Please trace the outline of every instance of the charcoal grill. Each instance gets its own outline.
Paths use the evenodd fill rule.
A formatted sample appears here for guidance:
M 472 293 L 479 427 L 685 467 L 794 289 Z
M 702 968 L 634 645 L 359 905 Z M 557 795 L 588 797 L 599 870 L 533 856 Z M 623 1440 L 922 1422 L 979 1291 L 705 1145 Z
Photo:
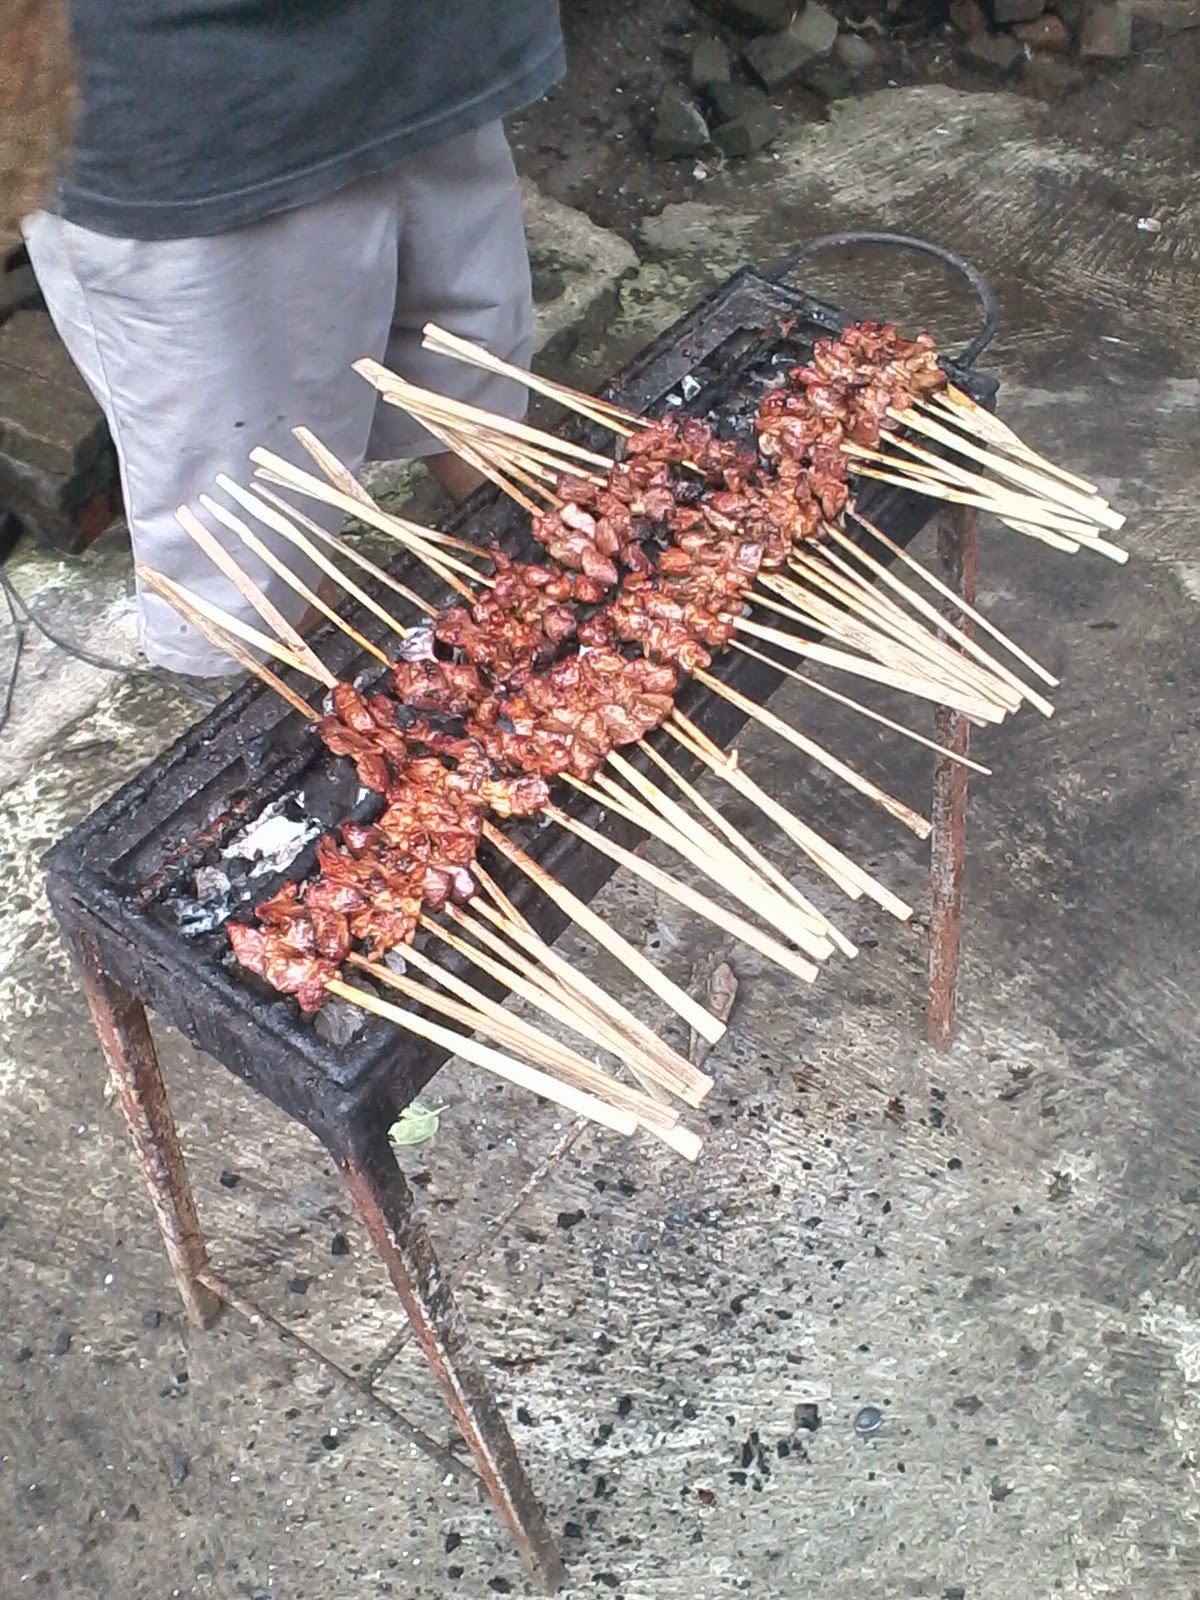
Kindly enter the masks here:
M 311 843 L 277 876 L 247 880 L 235 855 L 244 829 L 270 815 L 327 829 L 363 804 L 351 766 L 330 757 L 299 716 L 258 682 L 250 681 L 70 834 L 46 857 L 50 900 L 74 955 L 188 1314 L 200 1326 L 211 1324 L 223 1302 L 252 1311 L 208 1260 L 146 1017 L 146 1007 L 317 1135 L 337 1161 L 486 1488 L 535 1576 L 547 1589 L 558 1585 L 563 1569 L 543 1515 L 389 1144 L 386 1131 L 444 1061 L 443 1053 L 370 1018 L 347 1043 L 334 1044 L 301 1018 L 293 1002 L 271 993 L 232 962 L 218 916 L 264 897 L 311 865 Z M 673 326 L 607 386 L 607 396 L 639 412 L 678 404 L 699 415 L 718 413 L 749 429 L 758 397 L 783 369 L 806 357 L 815 338 L 843 327 L 844 314 L 777 280 L 745 268 Z M 941 758 L 935 775 L 929 1014 L 930 1039 L 945 1048 L 953 1030 L 964 842 L 965 770 Z M 525 825 L 521 844 L 579 896 L 590 900 L 615 868 L 562 832 Z M 461 510 L 450 527 L 468 537 L 485 529 L 515 555 L 528 560 L 535 552 L 523 513 L 488 488 Z M 932 518 L 928 501 L 874 484 L 860 498 L 864 511 L 902 545 Z M 976 532 L 973 513 L 956 511 L 939 518 L 939 549 L 949 582 L 973 600 Z M 512 899 L 546 939 L 557 937 L 566 919 L 499 858 L 489 864 Z M 713 671 L 761 704 L 784 679 L 755 658 L 729 651 Z M 746 717 L 722 698 L 699 693 L 682 708 L 722 747 L 734 739 Z M 339 677 L 354 678 L 365 665 L 346 636 L 329 627 L 313 644 Z M 231 883 L 216 909 L 197 898 L 196 872 L 218 866 Z M 937 714 L 941 741 L 966 753 L 966 722 L 944 709 Z M 429 575 L 404 553 L 393 564 L 393 576 L 432 595 Z M 952 375 L 981 402 L 991 404 L 997 385 L 969 367 Z M 639 836 L 582 802 L 576 812 L 626 844 Z M 350 620 L 374 639 L 380 624 L 362 607 Z

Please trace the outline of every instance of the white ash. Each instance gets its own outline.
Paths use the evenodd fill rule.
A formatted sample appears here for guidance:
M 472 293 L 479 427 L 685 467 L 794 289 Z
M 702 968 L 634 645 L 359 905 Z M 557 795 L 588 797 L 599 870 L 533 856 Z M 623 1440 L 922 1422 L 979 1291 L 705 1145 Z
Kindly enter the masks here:
M 232 886 L 230 879 L 221 868 L 214 866 L 205 866 L 198 869 L 194 875 L 195 896 L 198 902 L 207 903 L 214 901 L 223 901 L 230 893 Z
M 397 653 L 399 658 L 405 661 L 432 659 L 435 653 L 435 642 L 432 622 L 426 621 L 411 629 L 408 635 L 403 641 Z
M 174 908 L 178 919 L 179 932 L 183 938 L 193 938 L 213 931 L 224 923 L 229 915 L 229 906 L 222 904 L 202 905 L 195 901 L 184 899 L 175 900 Z
M 306 816 L 295 820 L 283 814 L 284 801 L 279 801 L 265 809 L 257 819 L 233 838 L 221 851 L 223 859 L 239 858 L 255 862 L 250 871 L 251 879 L 284 871 L 308 844 L 321 830 L 319 822 Z

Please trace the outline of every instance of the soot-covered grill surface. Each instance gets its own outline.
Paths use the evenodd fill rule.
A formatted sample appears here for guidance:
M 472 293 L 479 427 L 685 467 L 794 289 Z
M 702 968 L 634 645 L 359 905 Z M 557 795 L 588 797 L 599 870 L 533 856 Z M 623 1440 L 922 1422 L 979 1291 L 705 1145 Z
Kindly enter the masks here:
M 315 837 L 349 817 L 372 817 L 383 802 L 360 787 L 351 763 L 331 756 L 303 720 L 265 687 L 251 681 L 77 828 L 46 857 L 51 900 L 69 938 L 76 930 L 96 947 L 106 971 L 189 1038 L 336 1146 L 346 1116 L 369 1105 L 387 1114 L 414 1098 L 444 1058 L 441 1053 L 360 1012 L 329 1002 L 315 1024 L 233 962 L 223 924 L 313 868 Z M 789 367 L 806 358 L 815 339 L 842 326 L 841 314 L 746 269 L 660 338 L 604 391 L 620 404 L 655 414 L 677 407 L 749 437 L 758 401 Z M 614 869 L 596 852 L 534 819 L 506 826 L 519 843 L 581 898 L 590 900 Z M 448 526 L 470 539 L 496 539 L 519 560 L 538 557 L 525 514 L 493 490 L 484 490 Z M 902 544 L 910 541 L 932 514 L 929 502 L 864 482 L 859 498 L 864 510 Z M 483 857 L 512 898 L 546 937 L 555 937 L 566 919 L 527 881 L 485 850 Z M 729 743 L 746 720 L 733 706 L 702 692 L 681 695 L 681 707 L 721 745 Z M 379 673 L 332 624 L 313 637 L 314 648 L 336 674 L 366 683 Z M 713 670 L 760 702 L 780 684 L 781 676 L 748 656 L 728 651 Z M 392 567 L 393 575 L 441 603 L 445 598 L 424 568 L 403 553 Z M 625 842 L 637 837 L 572 792 L 562 803 Z M 363 634 L 394 645 L 364 607 L 347 616 Z M 995 384 L 961 371 L 955 377 L 981 400 L 991 401 Z M 612 441 L 592 430 L 567 430 L 601 449 Z M 458 959 L 435 945 L 437 958 L 465 972 Z M 312 684 L 293 685 L 318 703 Z

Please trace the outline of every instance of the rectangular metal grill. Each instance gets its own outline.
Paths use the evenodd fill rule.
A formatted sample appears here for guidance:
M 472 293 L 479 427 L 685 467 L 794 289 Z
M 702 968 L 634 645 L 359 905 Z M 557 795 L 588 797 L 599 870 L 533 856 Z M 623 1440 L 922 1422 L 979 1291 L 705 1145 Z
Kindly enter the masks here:
M 86 820 L 45 857 L 50 900 L 74 954 L 184 1303 L 194 1322 L 207 1327 L 224 1303 L 271 1324 L 210 1266 L 146 1017 L 146 1007 L 311 1130 L 332 1153 L 489 1494 L 540 1586 L 553 1590 L 565 1576 L 562 1561 L 386 1135 L 392 1121 L 434 1075 L 445 1054 L 369 1016 L 347 1044 L 331 1043 L 290 999 L 278 996 L 236 964 L 210 898 L 197 892 L 196 873 L 220 867 L 233 886 L 218 908 L 242 916 L 285 881 L 303 879 L 314 865 L 311 839 L 281 874 L 252 878 L 227 855 L 246 828 L 273 816 L 300 820 L 314 836 L 353 815 L 371 817 L 382 801 L 360 790 L 352 763 L 332 757 L 307 723 L 264 686 L 252 680 Z M 624 407 L 654 415 L 670 404 L 750 436 L 758 400 L 788 367 L 808 358 L 815 338 L 839 331 L 845 320 L 836 310 L 746 268 L 672 327 L 603 391 Z M 931 933 L 930 1037 L 945 1046 L 952 1032 L 961 894 L 965 773 L 941 757 L 935 777 Z M 526 821 L 505 829 L 579 898 L 589 901 L 615 869 L 611 861 L 557 828 Z M 525 514 L 494 491 L 483 491 L 448 526 L 473 542 L 497 541 L 517 559 L 538 559 Z M 934 515 L 930 501 L 862 480 L 857 498 L 865 514 L 904 546 Z M 480 857 L 543 938 L 554 939 L 566 916 L 486 846 Z M 973 597 L 974 516 L 961 513 L 940 523 L 939 546 L 948 577 L 967 598 Z M 693 685 L 680 694 L 679 705 L 720 747 L 730 744 L 747 719 L 734 705 Z M 783 677 L 752 657 L 729 650 L 713 664 L 718 677 L 762 704 Z M 353 642 L 331 625 L 312 639 L 318 655 L 342 679 L 373 679 Z M 639 835 L 572 792 L 563 805 L 625 844 Z M 446 597 L 412 556 L 402 555 L 391 567 L 394 576 L 440 604 Z M 952 378 L 985 405 L 995 397 L 995 381 L 951 367 Z M 942 708 L 937 727 L 943 741 L 965 754 L 965 720 Z M 494 995 L 504 992 L 438 944 L 430 954 Z M 356 629 L 383 645 L 396 642 L 364 607 L 346 612 Z M 294 1330 L 283 1331 L 352 1384 L 361 1401 L 363 1387 Z M 611 449 L 610 437 L 574 426 L 565 431 L 599 449 Z M 442 1448 L 408 1431 L 446 1467 L 467 1470 Z M 690 777 L 696 772 L 672 743 L 671 756 Z M 371 1368 L 382 1370 L 396 1343 Z
M 299 717 L 258 682 L 250 682 L 64 839 L 46 858 L 51 901 L 64 927 L 84 930 L 102 951 L 107 971 L 191 1040 L 338 1149 L 347 1117 L 371 1109 L 388 1118 L 420 1092 L 445 1056 L 371 1018 L 345 1046 L 329 1044 L 290 1000 L 275 996 L 233 962 L 223 927 L 188 933 L 199 920 L 192 880 L 197 869 L 219 862 L 231 839 L 271 808 L 308 818 L 321 830 L 378 806 L 377 797 L 362 798 L 350 763 L 330 756 Z M 670 403 L 748 434 L 760 395 L 790 366 L 806 358 L 815 339 L 844 325 L 837 311 L 745 269 L 667 332 L 604 391 L 630 409 L 655 412 Z M 513 836 L 575 893 L 589 900 L 613 871 L 612 863 L 561 832 L 525 823 Z M 448 527 L 470 539 L 495 539 L 521 560 L 538 558 L 524 512 L 489 488 L 464 507 Z M 858 495 L 864 510 L 900 543 L 909 542 L 932 515 L 929 501 L 864 483 Z M 546 938 L 556 936 L 566 920 L 544 897 L 485 847 L 484 858 L 510 896 Z M 690 688 L 679 704 L 720 746 L 729 744 L 746 719 L 734 706 Z M 756 660 L 730 651 L 713 668 L 722 679 L 761 703 L 784 680 Z M 319 655 L 343 678 L 361 674 L 364 663 L 350 640 L 329 625 L 312 640 Z M 312 869 L 311 843 L 281 875 L 242 883 L 238 912 Z M 438 600 L 435 579 L 404 553 L 392 566 L 393 575 Z M 638 837 L 573 794 L 566 807 L 624 842 Z M 346 613 L 360 632 L 388 644 L 378 621 L 360 607 Z M 995 385 L 963 371 L 955 376 L 980 399 L 990 399 Z M 583 428 L 567 431 L 599 449 L 611 448 L 611 439 Z M 461 960 L 439 949 L 438 960 Z

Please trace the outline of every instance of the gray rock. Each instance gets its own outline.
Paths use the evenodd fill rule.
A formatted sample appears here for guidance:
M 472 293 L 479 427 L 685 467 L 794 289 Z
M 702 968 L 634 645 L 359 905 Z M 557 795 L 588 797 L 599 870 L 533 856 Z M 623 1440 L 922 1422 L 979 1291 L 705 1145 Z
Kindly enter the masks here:
M 704 91 L 704 105 L 709 113 L 709 125 L 719 129 L 723 122 L 733 122 L 734 117 L 741 117 L 743 106 L 760 106 L 766 97 L 762 90 L 756 90 L 743 83 L 711 83 Z
M 766 146 L 779 136 L 781 129 L 781 120 L 778 112 L 765 96 L 759 96 L 757 100 L 746 100 L 736 116 L 716 128 L 712 140 L 725 155 L 734 158 L 746 156 Z
M 1033 95 L 1048 103 L 1058 102 L 1081 86 L 1086 80 L 1086 73 L 1072 62 L 1051 56 L 1036 54 L 1026 64 L 1024 81 Z
M 798 0 L 723 0 L 722 13 L 743 32 L 753 34 L 783 30 L 789 27 L 799 10 Z
M 1024 48 L 1011 34 L 980 34 L 969 40 L 963 45 L 961 55 L 965 64 L 999 78 L 1015 76 L 1019 72 L 1024 59 Z
M 1085 6 L 1080 35 L 1080 55 L 1089 59 L 1118 59 L 1127 55 L 1131 49 L 1132 26 L 1132 12 L 1127 0 L 1091 0 Z
M 989 0 L 989 7 L 993 21 L 998 26 L 1005 26 L 1015 23 L 1032 21 L 1041 15 L 1045 8 L 1044 0 Z
M 744 59 L 755 76 L 768 91 L 774 90 L 794 82 L 807 62 L 830 55 L 837 37 L 838 25 L 833 15 L 814 0 L 784 32 L 757 37 L 749 43 L 743 53 Z
M 747 109 L 757 108 L 768 101 L 762 90 L 756 87 L 730 83 L 718 83 L 707 86 L 703 97 L 710 114 L 710 124 L 714 128 L 734 120 Z
M 719 38 L 705 38 L 696 44 L 691 57 L 690 77 L 693 88 L 699 90 L 712 84 L 729 82 L 731 73 L 730 55 L 725 45 Z
M 1045 51 L 1061 54 L 1069 50 L 1071 41 L 1068 29 L 1062 18 L 1052 13 L 1047 12 L 1035 20 L 1015 25 L 1012 30 L 1014 36 L 1034 51 Z
M 949 11 L 950 19 L 957 31 L 966 37 L 971 38 L 987 30 L 987 18 L 977 0 L 951 0 Z
M 41 292 L 31 266 L 21 266 L 0 275 L 0 320 L 20 310 L 38 309 L 42 304 Z
M 314 1028 L 318 1035 L 337 1049 L 349 1044 L 365 1024 L 366 1013 L 336 996 L 325 1000 L 315 1019 Z
M 709 142 L 708 126 L 699 108 L 676 88 L 670 86 L 661 96 L 655 110 L 652 144 L 656 154 L 669 159 L 691 156 L 705 149 Z
M 878 52 L 870 42 L 859 35 L 851 33 L 841 33 L 838 38 L 834 49 L 837 57 L 850 73 L 858 75 L 867 71 L 877 63 Z
M 1047 8 L 1061 19 L 1072 38 L 1077 38 L 1081 30 L 1084 10 L 1083 0 L 1052 0 Z
M 839 60 L 831 57 L 812 60 L 802 69 L 799 80 L 802 85 L 826 102 L 844 99 L 853 92 L 853 81 L 851 73 Z

